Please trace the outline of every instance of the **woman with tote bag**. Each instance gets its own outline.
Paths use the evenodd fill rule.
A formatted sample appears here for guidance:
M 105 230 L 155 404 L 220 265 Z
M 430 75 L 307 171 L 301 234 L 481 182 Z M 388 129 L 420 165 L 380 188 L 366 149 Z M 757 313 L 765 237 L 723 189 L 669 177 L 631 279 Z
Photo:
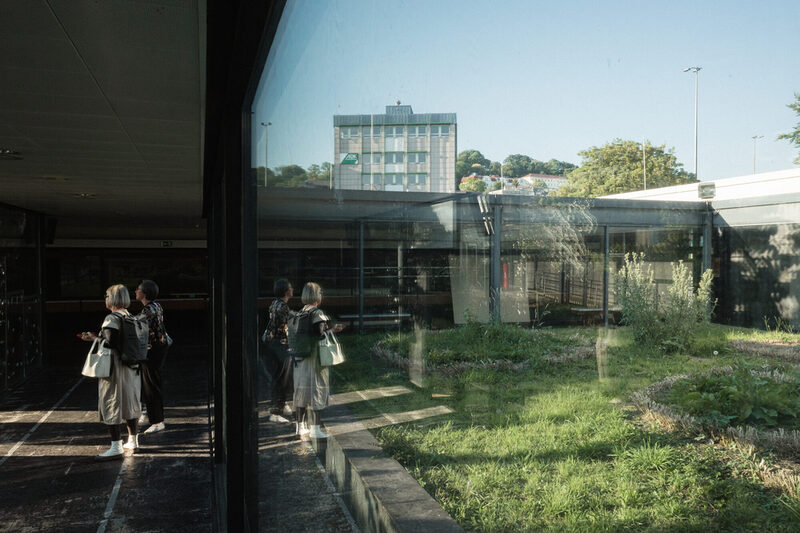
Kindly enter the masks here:
M 303 289 L 301 299 L 304 306 L 300 313 L 307 314 L 310 325 L 308 330 L 310 353 L 301 359 L 295 357 L 293 403 L 296 413 L 297 426 L 296 433 L 302 438 L 306 437 L 323 439 L 329 436 L 321 430 L 320 419 L 320 411 L 327 407 L 329 398 L 330 367 L 320 365 L 318 341 L 324 340 L 326 331 L 340 332 L 344 326 L 340 324 L 331 325 L 331 320 L 319 307 L 322 301 L 322 289 L 317 283 L 307 282 Z
M 111 438 L 111 445 L 108 450 L 95 457 L 99 460 L 107 460 L 121 458 L 126 450 L 135 451 L 138 447 L 137 423 L 140 413 L 141 382 L 137 369 L 123 363 L 121 357 L 122 350 L 121 337 L 122 322 L 120 316 L 129 315 L 127 308 L 130 304 L 130 295 L 125 285 L 117 284 L 108 288 L 105 294 L 105 306 L 111 313 L 104 318 L 99 335 L 89 332 L 82 333 L 81 338 L 86 341 L 93 341 L 98 338 L 102 339 L 111 352 L 111 368 L 109 378 L 98 378 L 98 408 L 100 419 L 108 428 Z M 125 422 L 128 432 L 128 441 L 123 446 L 120 427 Z

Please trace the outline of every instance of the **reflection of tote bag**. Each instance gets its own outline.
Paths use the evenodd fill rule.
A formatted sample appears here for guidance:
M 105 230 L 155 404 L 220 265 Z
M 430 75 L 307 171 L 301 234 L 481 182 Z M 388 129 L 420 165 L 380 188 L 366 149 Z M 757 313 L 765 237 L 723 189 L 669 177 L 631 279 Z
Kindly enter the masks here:
M 325 338 L 319 341 L 319 348 L 320 366 L 330 366 L 339 364 L 344 362 L 344 356 L 339 343 L 332 331 L 324 331 Z
M 89 377 L 100 378 L 106 378 L 110 377 L 111 363 L 111 351 L 106 345 L 105 341 L 98 338 L 95 338 L 86 358 L 82 371 L 82 375 Z

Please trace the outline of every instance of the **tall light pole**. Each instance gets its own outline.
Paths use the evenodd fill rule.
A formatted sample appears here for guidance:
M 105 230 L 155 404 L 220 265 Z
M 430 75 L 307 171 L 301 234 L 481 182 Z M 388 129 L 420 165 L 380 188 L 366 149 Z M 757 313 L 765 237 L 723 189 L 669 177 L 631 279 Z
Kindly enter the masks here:
M 643 169 L 643 182 L 644 190 L 648 189 L 647 188 L 646 171 L 646 150 L 645 152 L 646 145 L 646 141 L 647 140 L 643 139 L 642 146 Z
M 270 122 L 261 122 L 261 125 L 265 127 L 265 167 L 264 186 L 266 189 L 268 181 L 268 127 L 273 124 Z
M 698 87 L 699 71 L 703 67 L 693 67 L 688 67 L 683 69 L 683 72 L 695 72 L 695 99 L 694 116 L 695 120 L 694 135 L 694 171 L 696 179 L 698 179 L 698 128 Z
M 753 137 L 752 135 L 753 143 L 753 174 L 756 174 L 756 145 L 757 139 L 765 137 L 762 135 L 754 135 Z

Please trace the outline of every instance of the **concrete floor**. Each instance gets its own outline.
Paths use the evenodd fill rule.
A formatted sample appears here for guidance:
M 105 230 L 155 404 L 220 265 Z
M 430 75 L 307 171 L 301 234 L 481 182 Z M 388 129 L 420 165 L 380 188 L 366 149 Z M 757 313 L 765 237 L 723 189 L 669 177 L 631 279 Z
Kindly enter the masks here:
M 211 472 L 209 456 L 206 364 L 196 354 L 169 358 L 166 365 L 165 387 L 167 406 L 165 415 L 166 431 L 140 437 L 141 451 L 122 460 L 99 462 L 93 456 L 106 450 L 111 440 L 106 429 L 97 419 L 97 380 L 80 377 L 80 368 L 48 368 L 19 388 L 11 391 L 0 402 L 0 531 L 18 533 L 47 531 L 70 532 L 160 531 L 181 532 L 203 532 L 212 530 Z
M 93 457 L 107 449 L 110 439 L 97 414 L 97 380 L 80 377 L 80 367 L 50 367 L 0 399 L 0 532 L 182 532 L 212 532 L 212 480 L 209 447 L 207 393 L 208 385 L 205 356 L 201 353 L 170 355 L 165 366 L 166 430 L 149 436 L 140 434 L 140 452 L 120 460 L 98 462 Z M 294 425 L 268 422 L 267 403 L 260 402 L 260 531 L 285 533 L 304 532 L 348 533 L 359 532 L 324 472 L 310 444 L 294 437 Z M 262 397 L 270 392 L 264 387 Z

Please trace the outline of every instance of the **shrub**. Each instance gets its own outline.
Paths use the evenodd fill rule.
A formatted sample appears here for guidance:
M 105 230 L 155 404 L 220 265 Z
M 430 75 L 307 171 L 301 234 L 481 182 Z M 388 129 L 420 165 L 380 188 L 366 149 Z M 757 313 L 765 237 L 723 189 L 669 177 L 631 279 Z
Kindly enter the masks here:
M 622 321 L 632 329 L 635 341 L 641 343 L 645 342 L 659 323 L 657 306 L 658 296 L 652 269 L 644 264 L 644 254 L 633 253 L 625 255 L 625 262 L 620 270 L 616 274 L 617 300 L 622 309 Z
M 622 321 L 632 329 L 635 341 L 642 344 L 653 344 L 669 352 L 683 350 L 690 345 L 695 334 L 696 327 L 699 322 L 709 323 L 713 307 L 710 301 L 713 276 L 710 269 L 703 273 L 696 292 L 693 287 L 693 279 L 688 267 L 682 261 L 672 264 L 672 284 L 662 297 L 658 293 L 652 269 L 644 263 L 645 255 L 633 253 L 625 255 L 625 263 L 615 275 L 617 290 L 617 299 L 622 309 Z

